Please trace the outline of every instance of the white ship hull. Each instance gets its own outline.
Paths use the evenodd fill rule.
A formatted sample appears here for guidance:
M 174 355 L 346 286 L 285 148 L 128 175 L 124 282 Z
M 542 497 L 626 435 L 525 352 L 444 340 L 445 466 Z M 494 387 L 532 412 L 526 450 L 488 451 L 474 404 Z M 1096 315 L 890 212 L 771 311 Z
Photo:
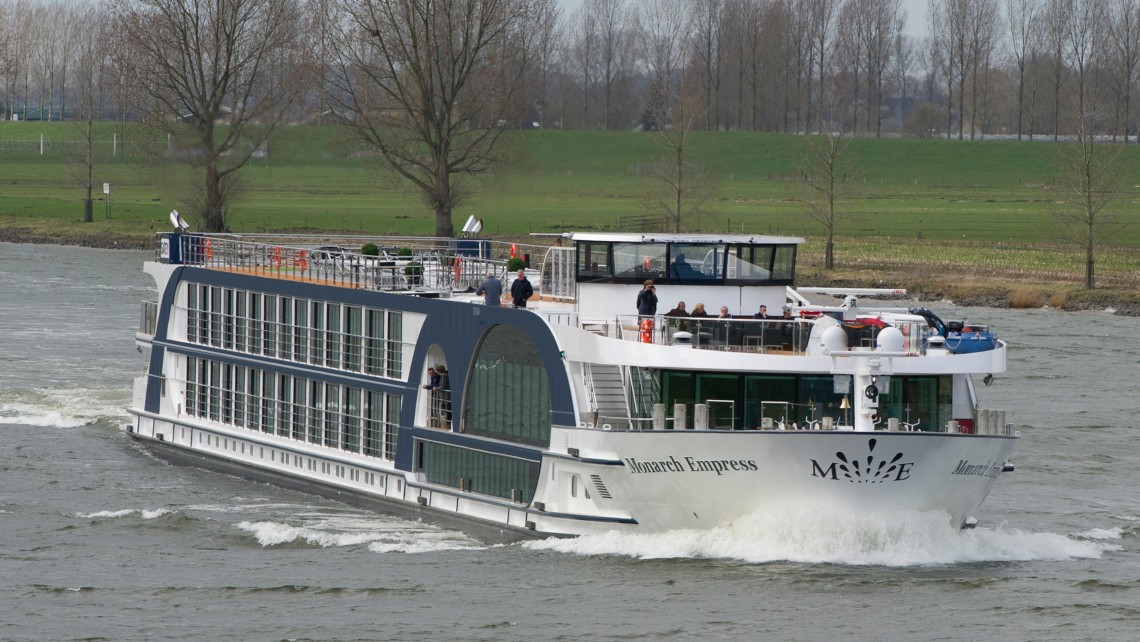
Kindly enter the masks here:
M 537 497 L 549 497 L 543 508 L 551 515 L 533 519 L 539 528 L 560 532 L 588 533 L 600 530 L 588 517 L 594 515 L 630 520 L 616 527 L 652 531 L 686 528 L 711 528 L 763 509 L 807 506 L 844 513 L 891 511 L 944 511 L 951 526 L 962 527 L 993 488 L 1015 444 L 1015 438 L 916 433 L 859 433 L 847 431 L 708 431 L 610 432 L 567 430 L 561 435 L 570 448 L 576 448 L 580 458 L 560 458 L 547 462 Z M 572 496 L 571 477 L 579 475 L 577 496 Z

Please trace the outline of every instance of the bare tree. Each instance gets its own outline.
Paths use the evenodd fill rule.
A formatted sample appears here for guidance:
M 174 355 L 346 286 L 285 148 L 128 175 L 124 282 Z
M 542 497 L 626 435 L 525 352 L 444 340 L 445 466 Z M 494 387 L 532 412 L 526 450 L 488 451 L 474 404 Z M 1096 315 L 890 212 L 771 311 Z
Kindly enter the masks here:
M 645 165 L 645 172 L 652 180 L 653 184 L 645 199 L 647 208 L 661 215 L 665 228 L 677 233 L 682 232 L 686 222 L 699 213 L 701 207 L 715 192 L 717 185 L 713 177 L 701 164 L 694 162 L 690 146 L 692 132 L 705 117 L 706 108 L 700 95 L 700 85 L 690 73 L 681 83 L 681 87 L 676 90 L 666 86 L 661 95 L 674 97 L 669 103 L 657 105 L 661 112 L 653 116 L 653 120 L 662 126 L 652 135 L 662 150 L 662 160 Z
M 504 156 L 506 127 L 518 123 L 535 95 L 533 72 L 537 57 L 534 0 L 338 0 L 336 4 L 344 19 L 333 44 L 338 60 L 331 77 L 335 92 L 332 97 L 345 111 L 344 123 L 353 134 L 381 155 L 390 167 L 418 190 L 424 201 L 435 213 L 437 236 L 453 235 L 452 212 L 467 194 L 460 178 L 485 172 Z
M 614 124 L 614 109 L 617 98 L 615 93 L 618 89 L 619 79 L 627 76 L 632 50 L 630 19 L 623 0 L 587 0 L 595 20 L 597 52 L 594 61 L 598 68 L 593 76 L 600 79 L 602 91 L 602 129 L 611 129 Z
M 836 13 L 836 0 L 807 0 L 807 30 L 810 52 L 807 67 L 806 85 L 810 93 L 813 73 L 818 83 L 815 98 L 817 115 L 818 131 L 822 131 L 825 120 L 833 117 L 825 112 L 824 106 L 835 102 L 829 98 L 826 91 L 826 85 L 831 62 L 830 54 L 834 48 L 833 44 L 835 37 L 834 21 Z M 810 129 L 811 115 L 809 102 L 809 113 L 805 121 L 805 131 Z
M 807 191 L 806 201 L 809 207 L 808 216 L 823 226 L 825 230 L 825 269 L 830 270 L 835 268 L 834 242 L 836 229 L 844 216 L 836 206 L 842 197 L 848 183 L 855 176 L 855 167 L 849 147 L 850 139 L 843 134 L 843 129 L 839 123 L 828 123 L 823 133 L 807 137 L 803 154 L 800 160 L 799 173 Z
M 1062 94 L 1067 78 L 1067 70 L 1065 66 L 1065 54 L 1067 42 L 1067 27 L 1070 0 L 1046 0 L 1047 4 L 1043 14 L 1044 22 L 1043 34 L 1051 61 L 1052 81 L 1052 125 L 1054 141 L 1058 141 L 1060 135 L 1062 116 L 1061 108 L 1062 104 Z
M 1109 7 L 1108 29 L 1110 50 L 1112 54 L 1112 68 L 1109 75 L 1115 88 L 1117 125 L 1113 130 L 1114 139 L 1119 131 L 1125 143 L 1129 142 L 1132 126 L 1132 91 L 1137 78 L 1137 72 L 1140 67 L 1140 6 L 1133 0 L 1115 0 Z
M 103 114 L 110 78 L 107 46 L 110 41 L 109 26 L 105 14 L 97 7 L 91 5 L 76 10 L 74 63 L 72 67 L 76 117 L 75 125 L 80 137 L 81 145 L 76 158 L 76 164 L 80 171 L 79 179 L 85 193 L 84 204 L 84 220 L 90 223 L 93 219 L 93 207 L 94 171 L 99 158 L 95 142 L 95 124 Z
M 1010 50 L 1016 70 L 1017 94 L 1017 126 L 1017 140 L 1022 140 L 1024 129 L 1026 79 L 1026 67 L 1036 47 L 1035 42 L 1038 33 L 1035 28 L 1040 10 L 1039 0 L 1005 0 L 1007 21 L 1010 31 Z
M 724 35 L 721 31 L 723 17 L 725 9 L 723 0 L 698 0 L 693 11 L 693 49 L 695 60 L 700 65 L 702 74 L 707 116 L 705 126 L 709 130 L 719 129 L 719 108 L 718 104 L 722 55 Z
M 1085 121 L 1086 102 L 1095 98 L 1088 95 L 1092 84 L 1097 49 L 1094 42 L 1103 29 L 1102 13 L 1103 7 L 1102 0 L 1070 0 L 1068 7 L 1068 16 L 1065 24 L 1066 59 L 1073 72 L 1077 94 L 1076 106 L 1078 119 Z
M 574 68 L 578 70 L 582 101 L 582 128 L 590 128 L 594 125 L 590 119 L 590 109 L 593 89 L 596 82 L 594 76 L 598 51 L 597 17 L 594 13 L 595 4 L 590 1 L 580 6 L 578 10 L 571 16 L 567 33 L 568 58 L 572 60 Z
M 639 28 L 641 56 L 649 82 L 645 123 L 648 129 L 658 129 L 661 125 L 661 118 L 666 114 L 674 100 L 675 75 L 682 67 L 684 60 L 684 43 L 688 21 L 687 5 L 685 0 L 644 0 L 639 18 Z
M 1085 287 L 1090 290 L 1096 288 L 1095 249 L 1115 235 L 1123 223 L 1119 213 L 1108 209 L 1132 174 L 1133 166 L 1123 146 L 1098 141 L 1095 133 L 1096 101 L 1086 101 L 1086 114 L 1077 119 L 1075 141 L 1060 148 L 1057 164 L 1061 179 L 1066 185 L 1070 197 L 1068 209 L 1058 211 L 1057 215 L 1067 232 L 1070 239 L 1082 245 L 1085 255 Z
M 537 103 L 539 121 L 543 127 L 548 127 L 548 88 L 551 82 L 551 77 L 555 62 L 555 57 L 561 46 L 561 33 L 558 28 L 563 12 L 556 0 L 538 0 L 536 17 L 539 35 L 538 48 L 539 92 Z
M 137 106 L 146 112 L 150 122 L 186 147 L 173 153 L 200 172 L 200 195 L 187 197 L 196 211 L 191 212 L 207 231 L 224 231 L 236 175 L 256 150 L 262 147 L 302 87 L 305 70 L 298 45 L 302 16 L 297 0 L 111 0 L 115 19 L 123 24 L 131 51 L 126 63 L 149 100 Z

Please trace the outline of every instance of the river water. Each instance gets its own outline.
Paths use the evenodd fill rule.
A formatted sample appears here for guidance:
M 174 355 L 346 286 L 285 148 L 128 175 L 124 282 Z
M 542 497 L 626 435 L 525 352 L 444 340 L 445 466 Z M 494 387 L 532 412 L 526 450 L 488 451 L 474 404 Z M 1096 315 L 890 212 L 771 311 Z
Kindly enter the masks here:
M 991 324 L 1010 344 L 1010 371 L 979 392 L 985 407 L 1004 410 L 1021 434 L 1013 473 L 1004 475 L 977 516 L 982 524 L 974 531 L 951 531 L 936 515 L 874 515 L 854 523 L 815 513 L 756 515 L 717 530 L 488 546 L 453 531 L 356 510 L 335 502 L 200 470 L 168 466 L 134 445 L 121 432 L 132 381 L 145 366 L 133 343 L 141 299 L 149 298 L 154 284 L 140 271 L 146 252 L 0 244 L 0 640 L 309 640 L 662 640 L 1126 640 L 1140 637 L 1139 456 L 1132 440 L 1137 397 L 1136 349 L 1140 320 L 1108 314 L 956 308 L 949 303 L 930 306 L 946 316 Z

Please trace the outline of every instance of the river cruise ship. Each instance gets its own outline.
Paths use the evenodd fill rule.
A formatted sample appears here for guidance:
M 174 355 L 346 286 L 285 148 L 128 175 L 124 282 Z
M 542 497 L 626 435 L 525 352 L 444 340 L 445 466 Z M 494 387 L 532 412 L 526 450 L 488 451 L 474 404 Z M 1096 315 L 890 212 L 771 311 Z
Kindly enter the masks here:
M 488 542 L 600 533 L 708 529 L 762 511 L 811 508 L 857 515 L 874 511 L 939 511 L 951 527 L 965 527 L 1008 465 L 1017 436 L 1000 412 L 979 406 L 974 381 L 1005 372 L 1007 346 L 987 328 L 946 320 L 923 308 L 891 307 L 900 292 L 794 288 L 798 238 L 754 235 L 573 233 L 509 243 L 475 239 L 345 238 L 193 234 L 180 230 L 159 235 L 155 259 L 144 265 L 157 284 L 157 299 L 144 302 L 137 342 L 147 358 L 145 374 L 136 380 L 126 432 L 164 458 L 332 497 L 359 506 L 454 526 Z M 514 306 L 511 290 L 533 292 L 523 306 Z M 651 281 L 657 307 L 644 300 Z

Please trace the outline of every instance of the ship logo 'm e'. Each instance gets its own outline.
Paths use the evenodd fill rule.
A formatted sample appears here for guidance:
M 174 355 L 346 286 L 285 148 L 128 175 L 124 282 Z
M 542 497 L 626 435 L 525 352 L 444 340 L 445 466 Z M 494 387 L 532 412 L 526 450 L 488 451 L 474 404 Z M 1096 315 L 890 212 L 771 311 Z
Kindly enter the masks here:
M 845 479 L 851 483 L 869 484 L 890 481 L 904 481 L 910 477 L 913 462 L 901 462 L 904 454 L 899 452 L 888 458 L 878 458 L 873 452 L 878 441 L 873 438 L 868 440 L 868 448 L 866 456 L 860 454 L 853 456 L 841 451 L 835 453 L 836 460 L 824 469 L 815 458 L 811 460 L 812 476 L 834 480 Z

